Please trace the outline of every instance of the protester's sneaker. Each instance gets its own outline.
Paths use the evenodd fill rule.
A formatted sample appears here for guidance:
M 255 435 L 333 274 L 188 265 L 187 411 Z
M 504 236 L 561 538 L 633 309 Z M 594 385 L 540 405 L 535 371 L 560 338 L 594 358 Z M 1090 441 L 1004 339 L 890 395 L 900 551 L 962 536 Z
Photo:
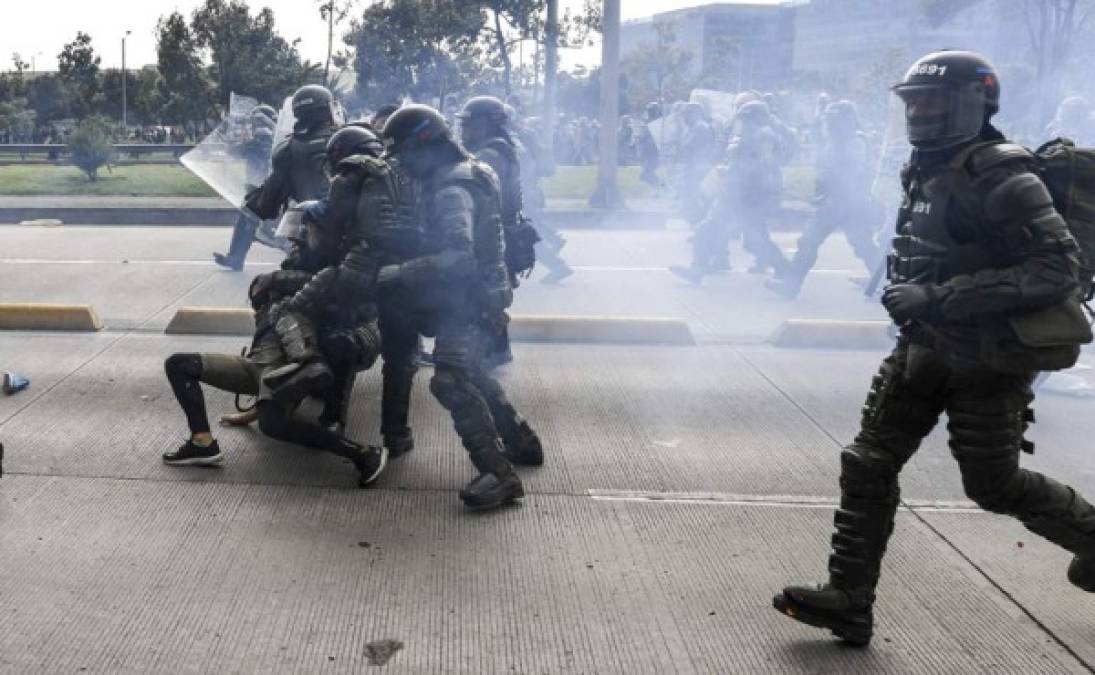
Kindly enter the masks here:
M 175 451 L 163 454 L 163 460 L 165 464 L 176 466 L 196 465 L 201 466 L 215 466 L 223 463 L 224 457 L 220 450 L 219 445 L 215 439 L 209 446 L 202 446 L 195 443 L 191 440 L 187 441 Z
M 220 266 L 236 271 L 241 271 L 244 266 L 244 262 L 242 259 L 219 253 L 214 253 L 213 256 L 215 263 Z
M 363 488 L 373 483 L 385 469 L 389 455 L 387 448 L 369 445 L 359 447 L 357 456 L 351 458 L 359 474 L 358 486 Z
M 3 382 L 2 386 L 3 390 L 6 395 L 11 395 L 27 388 L 30 383 L 28 379 L 12 372 L 5 372 L 3 376 Z

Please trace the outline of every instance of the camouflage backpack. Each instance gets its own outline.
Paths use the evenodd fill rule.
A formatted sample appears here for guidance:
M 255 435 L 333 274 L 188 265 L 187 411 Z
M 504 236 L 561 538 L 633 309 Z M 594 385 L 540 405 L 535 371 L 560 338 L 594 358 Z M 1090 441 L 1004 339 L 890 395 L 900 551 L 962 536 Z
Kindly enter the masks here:
M 1059 138 L 1048 142 L 1037 149 L 1034 153 L 1041 165 L 1042 178 L 1053 198 L 1055 207 L 1065 220 L 1071 233 L 1079 245 L 1081 252 L 1079 279 L 1084 291 L 1086 299 L 1091 300 L 1095 290 L 1093 283 L 1095 276 L 1095 148 L 1079 148 L 1069 139 Z

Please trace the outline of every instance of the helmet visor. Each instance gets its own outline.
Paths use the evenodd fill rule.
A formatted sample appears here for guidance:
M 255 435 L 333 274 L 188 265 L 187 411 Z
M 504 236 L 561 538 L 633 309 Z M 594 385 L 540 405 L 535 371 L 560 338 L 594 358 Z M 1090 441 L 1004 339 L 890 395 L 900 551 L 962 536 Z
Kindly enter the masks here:
M 906 131 L 909 142 L 915 147 L 923 149 L 941 149 L 960 144 L 973 139 L 979 134 L 984 123 L 986 110 L 983 92 L 977 83 L 958 88 L 941 85 L 900 85 L 894 88 L 895 93 L 905 105 Z

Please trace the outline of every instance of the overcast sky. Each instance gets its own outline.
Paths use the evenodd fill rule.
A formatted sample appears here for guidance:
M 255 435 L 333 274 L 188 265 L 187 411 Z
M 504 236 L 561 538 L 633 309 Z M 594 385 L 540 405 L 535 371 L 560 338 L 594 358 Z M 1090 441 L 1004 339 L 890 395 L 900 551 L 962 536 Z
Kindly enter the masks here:
M 78 31 L 89 33 L 105 68 L 117 68 L 121 61 L 121 39 L 127 29 L 133 32 L 127 41 L 127 65 L 132 68 L 155 62 L 155 26 L 158 18 L 176 10 L 188 15 L 201 4 L 203 0 L 0 0 L 3 7 L 0 23 L 0 70 L 11 70 L 11 54 L 18 51 L 27 63 L 34 57 L 36 68 L 43 70 L 56 70 L 56 57 L 65 43 L 72 40 Z M 252 7 L 268 6 L 274 10 L 279 32 L 288 39 L 301 38 L 300 49 L 303 56 L 314 61 L 323 61 L 326 50 L 326 27 L 319 17 L 317 0 L 252 0 Z M 623 19 L 644 17 L 659 11 L 708 4 L 706 0 L 621 0 Z M 563 66 L 568 67 L 577 62 L 599 62 L 599 51 L 584 50 L 579 53 L 563 54 Z M 580 8 L 583 0 L 559 0 L 562 7 Z M 370 0 L 356 0 L 360 7 L 366 6 Z M 762 2 L 778 2 L 778 0 L 752 0 Z

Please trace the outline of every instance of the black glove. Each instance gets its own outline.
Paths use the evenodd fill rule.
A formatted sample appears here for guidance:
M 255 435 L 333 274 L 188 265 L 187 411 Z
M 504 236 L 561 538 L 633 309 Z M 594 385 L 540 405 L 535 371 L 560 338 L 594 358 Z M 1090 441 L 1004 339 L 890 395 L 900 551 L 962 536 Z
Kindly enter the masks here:
M 892 285 L 886 288 L 882 297 L 882 304 L 896 324 L 902 325 L 911 320 L 927 318 L 933 311 L 937 311 L 940 298 L 940 288 L 933 284 L 918 284 L 903 283 Z
M 266 273 L 256 276 L 252 281 L 249 290 L 249 296 L 252 307 L 257 309 L 268 303 L 270 299 L 269 295 L 273 285 L 274 277 L 272 273 Z

